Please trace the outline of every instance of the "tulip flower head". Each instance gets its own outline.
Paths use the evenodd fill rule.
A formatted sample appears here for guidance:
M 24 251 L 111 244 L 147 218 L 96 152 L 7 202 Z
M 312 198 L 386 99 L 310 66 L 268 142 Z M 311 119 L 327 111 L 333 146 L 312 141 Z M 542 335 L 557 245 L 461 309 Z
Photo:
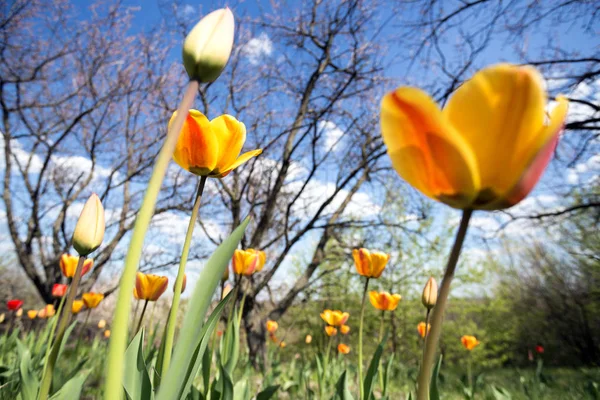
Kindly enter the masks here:
M 93 309 L 97 307 L 104 298 L 104 294 L 100 293 L 90 292 L 89 293 L 85 293 L 82 295 L 82 299 L 85 305 L 88 309 Z
M 19 299 L 14 299 L 7 301 L 7 306 L 8 310 L 13 311 L 17 311 L 22 308 L 23 302 L 23 301 Z
M 196 110 L 190 110 L 184 122 L 172 159 L 182 168 L 196 175 L 217 178 L 223 178 L 236 168 L 250 159 L 260 154 L 262 150 L 255 150 L 239 155 L 246 139 L 246 126 L 229 115 L 222 115 L 210 121 L 200 112 Z M 169 125 L 175 120 L 176 114 L 175 112 L 170 121 Z
M 389 261 L 390 255 L 382 252 L 374 251 L 372 252 L 366 249 L 362 248 L 353 250 L 353 256 L 357 272 L 361 275 L 370 278 L 379 278 L 385 268 L 388 261 Z
M 166 290 L 168 283 L 168 278 L 165 276 L 161 276 L 150 274 L 145 274 L 138 271 L 136 278 L 136 286 L 134 289 L 134 296 L 141 300 L 156 301 Z
M 60 259 L 60 267 L 63 274 L 66 278 L 73 278 L 75 274 L 77 265 L 79 260 L 79 256 L 72 256 L 68 254 L 63 254 Z M 86 259 L 83 264 L 82 268 L 82 272 L 81 276 L 83 276 L 91 270 L 93 266 L 93 260 L 89 259 Z
M 36 310 L 28 310 L 27 314 L 28 318 L 32 320 L 36 318 L 38 313 L 38 311 Z
M 73 246 L 80 256 L 86 256 L 98 248 L 101 244 L 103 240 L 105 231 L 105 222 L 104 209 L 99 198 L 96 194 L 92 194 L 85 204 L 77 223 L 73 235 Z
M 184 274 L 182 286 L 181 291 L 182 294 L 185 291 L 187 283 L 187 274 Z M 175 290 L 175 284 L 174 282 L 173 289 L 173 293 Z
M 544 352 L 544 347 L 540 345 L 537 345 L 535 348 L 536 352 L 539 354 L 543 354 Z
M 82 309 L 84 305 L 84 301 L 82 300 L 74 300 L 72 304 L 72 314 L 78 314 Z
M 227 267 L 224 272 L 221 280 L 224 282 L 227 282 L 225 281 L 229 280 L 229 267 Z
M 106 326 L 106 320 L 102 319 L 98 322 L 97 328 L 98 327 L 100 329 L 104 329 Z
M 385 292 L 369 291 L 369 299 L 372 305 L 377 309 L 384 311 L 392 311 L 396 309 L 400 300 L 401 300 L 401 296 L 397 294 L 390 294 L 389 292 Z
M 480 342 L 477 340 L 475 336 L 468 335 L 464 335 L 463 337 L 462 335 L 461 341 L 462 345 L 468 350 L 470 351 L 474 349 Z
M 249 276 L 256 272 L 261 271 L 264 267 L 266 260 L 266 255 L 264 251 L 262 251 L 251 249 L 243 250 L 235 249 L 232 261 L 232 267 L 235 274 Z
M 3 323 L 6 317 L 5 313 L 0 313 L 0 324 Z
M 106 339 L 110 338 L 111 334 L 111 331 L 109 330 L 105 330 L 103 334 L 105 338 L 108 338 Z
M 24 309 L 20 308 L 16 311 L 15 315 L 17 318 L 21 318 L 23 314 L 23 310 Z
M 546 113 L 547 98 L 542 77 L 533 67 L 499 64 L 479 71 L 456 90 L 442 111 L 424 91 L 411 87 L 401 87 L 385 96 L 381 104 L 381 127 L 384 141 L 393 166 L 400 176 L 425 195 L 457 209 L 472 209 L 495 210 L 511 207 L 523 199 L 533 188 L 551 158 L 567 114 L 568 102 L 562 95 L 556 99 L 557 105 L 550 114 Z
M 430 277 L 427 282 L 423 290 L 422 297 L 422 303 L 428 310 L 432 309 L 435 305 L 437 301 L 438 292 L 438 288 L 436 280 L 432 277 Z
M 278 328 L 278 324 L 276 321 L 268 320 L 266 323 L 266 328 L 269 333 L 274 333 Z
M 69 285 L 63 284 L 54 284 L 52 290 L 52 296 L 55 297 L 59 298 L 63 297 L 66 293 L 68 286 Z
M 47 304 L 44 308 L 38 311 L 38 317 L 43 319 L 47 318 L 50 318 L 55 315 L 56 311 L 53 305 L 51 304 Z
M 310 344 L 311 343 L 313 338 L 312 337 L 311 335 L 306 335 L 305 339 L 305 343 L 308 344 Z
M 431 328 L 431 324 L 427 324 L 424 322 L 420 322 L 417 327 L 418 332 L 421 337 L 424 338 L 430 330 Z
M 349 312 L 344 312 L 337 310 L 333 310 L 325 309 L 320 315 L 323 320 L 329 325 L 337 327 L 345 324 L 349 317 Z
M 286 347 L 286 342 L 284 341 L 282 341 L 279 343 L 279 347 L 283 349 L 284 348 Z
M 217 79 L 228 62 L 232 49 L 234 37 L 234 18 L 233 14 L 229 8 L 224 8 L 213 11 L 201 19 L 192 29 L 185 39 L 183 46 L 183 64 L 191 80 L 196 80 L 200 82 L 211 82 Z
M 349 333 L 351 329 L 350 328 L 348 325 L 341 325 L 339 330 L 341 334 L 345 335 Z
M 337 348 L 339 353 L 344 355 L 349 354 L 350 350 L 350 348 L 348 345 L 341 343 L 340 343 Z
M 329 336 L 335 336 L 337 333 L 337 328 L 336 328 L 332 326 L 328 325 L 325 327 L 325 331 L 328 337 Z

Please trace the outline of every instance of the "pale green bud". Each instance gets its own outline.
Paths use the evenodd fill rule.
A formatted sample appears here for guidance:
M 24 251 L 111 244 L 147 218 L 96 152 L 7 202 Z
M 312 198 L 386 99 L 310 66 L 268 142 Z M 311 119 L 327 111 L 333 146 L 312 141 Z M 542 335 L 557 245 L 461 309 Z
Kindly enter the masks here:
M 101 244 L 103 240 L 105 229 L 105 221 L 104 210 L 100 200 L 96 194 L 92 194 L 85 204 L 76 225 L 73 235 L 73 246 L 80 256 L 86 256 L 98 248 Z
M 422 298 L 422 302 L 424 306 L 428 309 L 432 309 L 435 305 L 437 301 L 438 293 L 438 288 L 436 280 L 432 277 L 430 277 L 425 286 L 423 290 Z
M 218 78 L 228 61 L 232 50 L 234 35 L 234 17 L 229 7 L 211 12 L 199 21 L 190 32 L 186 38 L 183 45 L 183 63 L 190 79 L 202 82 L 212 82 Z

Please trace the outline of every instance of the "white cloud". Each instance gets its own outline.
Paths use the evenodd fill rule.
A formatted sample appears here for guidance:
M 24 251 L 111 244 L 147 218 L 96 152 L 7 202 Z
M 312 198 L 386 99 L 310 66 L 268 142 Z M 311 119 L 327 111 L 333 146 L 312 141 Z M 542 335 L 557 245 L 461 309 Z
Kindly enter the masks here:
M 248 60 L 251 64 L 255 65 L 259 64 L 264 57 L 272 54 L 273 50 L 273 44 L 271 40 L 267 34 L 263 32 L 257 37 L 250 39 L 242 48 L 242 53 L 246 56 Z
M 319 121 L 318 125 L 318 129 L 325 139 L 324 146 L 327 151 L 331 149 L 335 150 L 334 146 L 336 146 L 340 141 L 344 134 L 344 131 L 339 128 L 336 124 L 330 121 Z

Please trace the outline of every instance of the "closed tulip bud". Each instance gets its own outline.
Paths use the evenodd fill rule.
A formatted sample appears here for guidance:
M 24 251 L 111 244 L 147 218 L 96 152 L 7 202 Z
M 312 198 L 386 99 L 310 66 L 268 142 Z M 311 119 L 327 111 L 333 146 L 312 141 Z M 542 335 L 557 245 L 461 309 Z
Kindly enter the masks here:
M 423 290 L 422 297 L 422 303 L 428 310 L 432 309 L 435 305 L 437 301 L 438 292 L 438 288 L 436 280 L 432 277 L 430 277 L 425 286 Z
M 111 334 L 111 331 L 109 330 L 105 330 L 104 333 L 104 337 L 106 338 L 110 338 Z
M 76 225 L 73 235 L 73 246 L 80 256 L 86 256 L 98 248 L 103 241 L 105 229 L 105 223 L 104 210 L 100 200 L 96 194 L 92 194 L 85 204 Z
M 146 274 L 138 272 L 136 276 L 136 286 L 134 289 L 134 296 L 139 299 L 150 301 L 157 301 L 161 295 L 165 292 L 168 284 L 168 278 L 165 276 L 160 276 L 152 274 Z
M 184 292 L 186 288 L 187 282 L 187 276 L 185 273 L 184 275 L 182 284 L 181 293 L 185 293 Z M 174 282 L 173 288 L 173 292 L 175 292 L 175 284 Z
M 223 8 L 212 12 L 200 20 L 189 33 L 184 42 L 183 47 L 183 64 L 191 80 L 196 80 L 200 82 L 212 82 L 218 78 L 228 61 L 232 50 L 234 35 L 234 18 L 230 8 Z
M 28 318 L 32 320 L 36 318 L 38 313 L 38 311 L 36 310 L 29 310 L 27 313 Z
M 337 328 L 328 325 L 328 326 L 325 327 L 325 331 L 328 336 L 333 336 L 337 334 Z
M 85 293 L 82 295 L 82 299 L 85 305 L 88 309 L 93 309 L 97 307 L 104 298 L 104 294 L 100 293 L 88 292 L 90 293 Z
M 350 331 L 350 327 L 347 325 L 341 325 L 340 328 L 340 333 L 344 335 L 348 334 Z
M 1 313 L 0 316 L 0 323 L 3 323 L 5 319 L 5 313 Z
M 228 280 L 229 280 L 229 276 L 230 272 L 229 271 L 229 267 L 227 267 L 224 272 L 222 277 L 222 281 L 224 282 Z
M 281 341 L 279 344 L 280 349 L 281 348 L 285 348 L 286 346 L 286 345 L 285 341 Z
M 106 326 L 106 321 L 103 319 L 101 319 L 98 323 L 98 325 L 97 325 L 99 329 L 104 329 Z
M 23 301 L 18 299 L 12 299 L 7 302 L 7 306 L 8 310 L 12 311 L 16 311 L 20 309 L 22 307 L 23 303 Z
M 19 308 L 15 314 L 17 318 L 21 318 L 23 314 L 23 309 L 21 308 Z
M 312 341 L 312 336 L 310 335 L 306 335 L 305 342 L 306 344 L 310 344 Z
M 431 328 L 431 324 L 427 324 L 424 322 L 420 322 L 417 327 L 418 332 L 421 337 L 423 338 L 427 335 Z
M 382 252 L 372 251 L 362 248 L 353 250 L 353 256 L 356 269 L 359 274 L 368 278 L 379 278 L 384 270 L 390 258 L 390 255 Z

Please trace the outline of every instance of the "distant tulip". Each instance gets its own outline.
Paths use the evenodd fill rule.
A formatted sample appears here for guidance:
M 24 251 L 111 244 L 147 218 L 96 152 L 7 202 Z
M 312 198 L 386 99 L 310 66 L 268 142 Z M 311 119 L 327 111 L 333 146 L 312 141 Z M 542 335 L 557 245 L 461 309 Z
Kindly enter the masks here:
M 229 271 L 229 267 L 227 267 L 224 272 L 221 280 L 224 282 L 228 280 L 230 275 Z
M 27 313 L 28 318 L 32 320 L 36 318 L 38 313 L 38 311 L 36 310 L 29 310 Z
M 106 326 L 106 321 L 103 319 L 101 319 L 98 323 L 97 327 L 100 329 L 104 329 Z
M 84 293 L 82 296 L 83 301 L 85 305 L 88 309 L 93 309 L 97 307 L 104 298 L 104 294 L 100 293 L 90 292 L 88 293 Z
M 60 259 L 60 267 L 62 272 L 65 277 L 70 278 L 74 277 L 79 259 L 79 256 L 72 256 L 68 254 L 63 254 Z M 93 260 L 89 259 L 86 259 L 82 267 L 82 276 L 91 270 L 93 266 Z
M 286 343 L 285 341 L 281 341 L 279 344 L 280 349 L 281 348 L 285 348 L 286 347 Z
M 557 105 L 551 113 L 546 112 L 547 99 L 542 76 L 531 66 L 500 64 L 481 70 L 457 89 L 442 111 L 425 92 L 413 87 L 402 87 L 384 96 L 381 105 L 381 130 L 393 167 L 407 182 L 427 196 L 455 208 L 494 210 L 506 208 L 518 203 L 532 190 L 552 156 L 567 114 L 568 102 L 563 96 L 556 97 Z
M 24 309 L 20 308 L 16 311 L 15 315 L 17 318 L 21 318 L 23 314 L 23 310 Z
M 274 333 L 269 333 L 269 337 L 272 342 L 277 344 L 278 343 L 278 339 Z
M 475 336 L 468 335 L 464 335 L 461 339 L 462 345 L 469 351 L 476 347 L 480 342 L 477 340 Z
M 266 256 L 265 252 L 252 249 L 243 250 L 235 249 L 232 261 L 233 272 L 238 275 L 244 275 L 248 276 L 263 269 L 266 261 Z
M 72 304 L 72 313 L 74 314 L 78 314 L 82 309 L 84 305 L 84 301 L 82 300 L 74 300 Z
M 5 313 L 0 313 L 0 323 L 3 323 L 5 319 L 6 318 Z
M 348 334 L 350 331 L 350 327 L 347 325 L 341 325 L 339 331 L 340 329 L 340 333 L 344 335 Z
M 422 297 L 422 303 L 428 310 L 432 309 L 435 305 L 437 301 L 438 292 L 438 288 L 436 280 L 432 277 L 430 277 L 427 282 L 423 290 Z
M 54 284 L 52 290 L 52 296 L 55 297 L 59 298 L 63 297 L 66 293 L 68 286 L 69 285 L 63 284 Z
M 38 311 L 38 317 L 43 319 L 46 318 L 50 318 L 55 315 L 56 311 L 53 305 L 51 304 L 47 304 L 44 308 Z
M 228 61 L 231 53 L 234 39 L 234 18 L 233 14 L 229 8 L 223 8 L 214 11 L 208 14 L 199 21 L 192 29 L 185 39 L 183 46 L 183 63 L 190 79 L 202 82 L 212 82 L 218 78 Z
M 268 320 L 266 323 L 266 328 L 269 333 L 274 333 L 278 328 L 278 324 L 276 321 Z
M 431 324 L 427 324 L 424 322 L 420 322 L 417 327 L 418 332 L 421 337 L 424 338 L 425 338 L 426 334 L 430 331 L 431 327 Z
M 369 298 L 372 305 L 376 308 L 383 311 L 392 311 L 396 309 L 401 299 L 401 296 L 397 294 L 390 294 L 389 292 L 385 292 L 369 291 Z
M 339 353 L 344 355 L 349 354 L 350 350 L 350 348 L 348 345 L 341 343 L 340 343 L 337 348 Z
M 337 310 L 331 311 L 333 310 L 325 309 L 320 315 L 323 320 L 329 325 L 334 326 L 339 326 L 344 325 L 347 321 L 349 317 L 349 313 Z
M 331 337 L 331 336 L 335 336 L 337 333 L 337 328 L 328 325 L 325 327 L 325 331 L 327 335 Z
M 253 157 L 258 156 L 263 150 L 255 150 L 239 155 L 246 140 L 246 126 L 229 115 L 222 115 L 210 121 L 201 112 L 192 109 L 185 120 L 172 159 L 182 168 L 196 175 L 217 178 L 222 178 Z M 170 121 L 169 125 L 174 121 L 176 114 L 175 112 Z
M 138 299 L 152 301 L 156 301 L 166 290 L 168 283 L 168 278 L 165 276 L 161 276 L 150 274 L 145 274 L 138 271 L 136 278 L 136 286 L 134 289 L 134 294 Z
M 362 248 L 353 250 L 353 256 L 357 272 L 361 275 L 370 278 L 379 278 L 384 270 L 388 261 L 389 261 L 390 255 L 385 253 L 376 251 L 372 252 L 366 249 Z
M 184 274 L 182 286 L 181 293 L 183 293 L 185 291 L 187 283 L 187 274 Z M 175 282 L 173 286 L 173 291 L 175 291 Z
M 311 335 L 306 335 L 305 339 L 305 343 L 308 344 L 310 344 L 311 343 L 313 338 L 312 337 Z
M 537 345 L 535 348 L 536 352 L 539 354 L 543 354 L 544 352 L 544 347 L 540 345 Z
M 92 194 L 85 204 L 76 225 L 73 235 L 73 246 L 80 256 L 86 256 L 98 248 L 101 244 L 103 240 L 105 231 L 105 222 L 104 209 L 99 197 L 95 194 Z
M 23 301 L 18 299 L 12 299 L 7 302 L 7 306 L 8 310 L 12 311 L 16 311 L 20 309 L 22 307 L 23 303 Z
M 111 331 L 109 330 L 105 330 L 104 333 L 104 337 L 106 338 L 110 338 L 111 334 Z

